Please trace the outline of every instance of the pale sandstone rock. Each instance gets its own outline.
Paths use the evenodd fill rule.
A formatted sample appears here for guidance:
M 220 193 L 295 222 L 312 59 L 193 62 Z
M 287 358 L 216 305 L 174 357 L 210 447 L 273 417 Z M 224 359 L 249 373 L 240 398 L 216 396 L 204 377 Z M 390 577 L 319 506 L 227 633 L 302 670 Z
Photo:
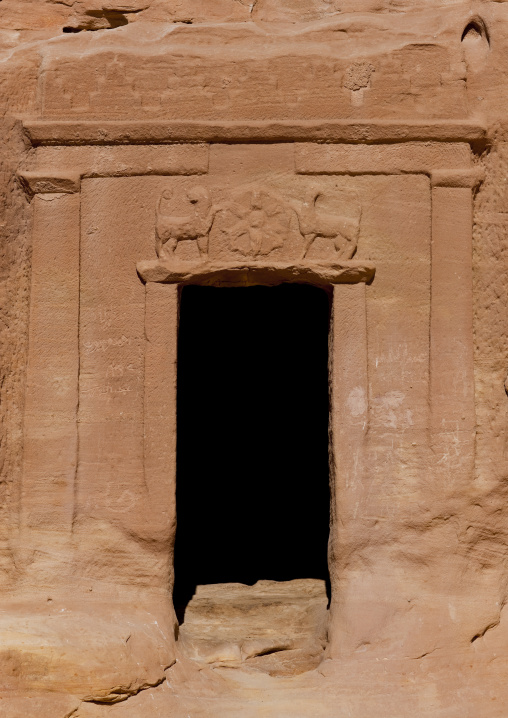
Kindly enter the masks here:
M 30 695 L 30 691 L 48 691 L 74 695 L 77 700 L 111 703 L 122 701 L 144 689 L 157 685 L 165 680 L 165 671 L 176 659 L 167 646 L 168 632 L 173 631 L 164 616 L 158 622 L 154 615 L 128 607 L 112 606 L 97 603 L 89 613 L 83 613 L 81 606 L 48 598 L 44 608 L 31 606 L 28 613 L 25 605 L 13 604 L 3 606 L 0 622 L 0 667 L 3 687 Z
M 251 587 L 241 584 L 218 584 L 198 587 L 186 610 L 184 623 L 180 626 L 178 643 L 181 651 L 186 657 L 210 664 L 238 666 L 243 662 L 246 666 L 257 668 L 273 675 L 299 673 L 316 667 L 322 659 L 322 651 L 326 642 L 328 601 L 324 582 L 311 579 L 301 579 L 288 582 L 260 581 Z

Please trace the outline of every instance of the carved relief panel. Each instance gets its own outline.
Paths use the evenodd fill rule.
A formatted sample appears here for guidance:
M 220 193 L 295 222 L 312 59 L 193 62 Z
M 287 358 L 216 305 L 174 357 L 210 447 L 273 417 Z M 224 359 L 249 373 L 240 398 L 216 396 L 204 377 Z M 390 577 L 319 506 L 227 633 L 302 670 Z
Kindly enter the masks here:
M 315 239 L 330 240 L 333 245 L 330 256 L 342 259 L 351 259 L 356 252 L 360 230 L 361 208 L 359 198 L 336 187 L 327 188 L 323 182 L 315 181 L 303 189 L 303 195 L 296 197 L 265 184 L 256 183 L 232 192 L 229 198 L 213 202 L 213 195 L 226 194 L 218 188 L 213 191 L 200 184 L 194 185 L 176 197 L 171 187 L 162 191 L 156 209 L 156 249 L 158 257 L 163 261 L 177 260 L 179 256 L 185 261 L 185 253 L 177 254 L 179 242 L 195 240 L 201 261 L 233 255 L 255 259 L 270 256 L 276 259 L 300 254 L 300 259 L 305 259 Z
M 298 273 L 319 283 L 349 280 L 353 273 L 360 271 L 365 278 L 371 279 L 375 270 L 372 266 L 352 260 L 356 253 L 361 232 L 362 205 L 351 178 L 305 177 L 285 174 L 266 177 L 261 180 L 247 181 L 235 186 L 215 183 L 213 177 L 197 178 L 193 181 L 167 177 L 153 202 L 155 261 L 141 261 L 138 265 L 139 274 L 147 281 L 188 281 L 210 271 L 221 272 L 224 283 L 234 282 L 238 272 L 249 266 L 260 281 L 262 270 L 275 266 L 282 272 Z

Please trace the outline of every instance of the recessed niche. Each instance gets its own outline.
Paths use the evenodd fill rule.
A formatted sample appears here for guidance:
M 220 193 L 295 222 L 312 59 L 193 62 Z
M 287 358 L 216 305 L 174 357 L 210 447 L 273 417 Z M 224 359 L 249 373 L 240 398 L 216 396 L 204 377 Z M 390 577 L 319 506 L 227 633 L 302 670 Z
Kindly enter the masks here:
M 327 549 L 329 529 L 328 414 L 328 347 L 329 297 L 325 290 L 303 285 L 283 285 L 279 287 L 223 288 L 189 287 L 182 290 L 178 358 L 177 520 L 174 603 L 181 626 L 180 637 L 188 656 L 209 662 L 236 666 L 245 663 L 278 676 L 314 667 L 321 659 L 326 636 L 328 580 Z
M 469 22 L 463 31 L 461 40 L 462 44 L 464 60 L 465 60 L 469 71 L 475 71 L 481 68 L 490 50 L 490 41 L 486 27 L 483 21 L 479 18 L 475 18 Z

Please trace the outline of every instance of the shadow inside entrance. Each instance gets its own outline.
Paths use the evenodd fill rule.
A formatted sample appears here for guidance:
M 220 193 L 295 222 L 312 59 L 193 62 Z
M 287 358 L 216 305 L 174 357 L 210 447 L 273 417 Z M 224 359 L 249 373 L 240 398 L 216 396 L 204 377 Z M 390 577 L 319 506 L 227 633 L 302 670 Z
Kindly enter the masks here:
M 313 578 L 328 581 L 327 548 L 329 529 L 328 426 L 328 347 L 329 301 L 326 291 L 306 285 L 284 285 L 277 287 L 226 288 L 186 287 L 182 291 L 178 347 L 177 454 L 177 521 L 174 601 L 180 623 L 197 585 L 234 582 L 252 585 L 261 579 L 280 581 Z

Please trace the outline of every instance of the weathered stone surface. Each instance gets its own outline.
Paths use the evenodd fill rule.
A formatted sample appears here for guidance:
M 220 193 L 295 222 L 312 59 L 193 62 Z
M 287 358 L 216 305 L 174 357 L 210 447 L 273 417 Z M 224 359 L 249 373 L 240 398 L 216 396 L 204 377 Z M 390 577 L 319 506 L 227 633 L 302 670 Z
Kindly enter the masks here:
M 79 700 L 111 704 L 122 701 L 144 689 L 157 685 L 165 680 L 165 670 L 174 663 L 175 659 L 166 635 L 173 630 L 164 613 L 157 616 L 131 606 L 109 605 L 99 601 L 86 612 L 82 609 L 84 604 L 47 597 L 45 604 L 7 603 L 3 605 L 0 620 L 2 696 L 7 698 L 10 692 L 29 696 L 32 691 L 47 691 L 70 695 Z
M 273 675 L 296 674 L 315 668 L 321 661 L 327 633 L 327 608 L 328 600 L 324 582 L 311 579 L 301 579 L 288 582 L 260 581 L 253 586 L 246 586 L 242 584 L 220 584 L 197 587 L 196 593 L 186 608 L 184 621 L 179 630 L 179 647 L 185 656 L 208 664 L 234 666 L 246 665 Z

